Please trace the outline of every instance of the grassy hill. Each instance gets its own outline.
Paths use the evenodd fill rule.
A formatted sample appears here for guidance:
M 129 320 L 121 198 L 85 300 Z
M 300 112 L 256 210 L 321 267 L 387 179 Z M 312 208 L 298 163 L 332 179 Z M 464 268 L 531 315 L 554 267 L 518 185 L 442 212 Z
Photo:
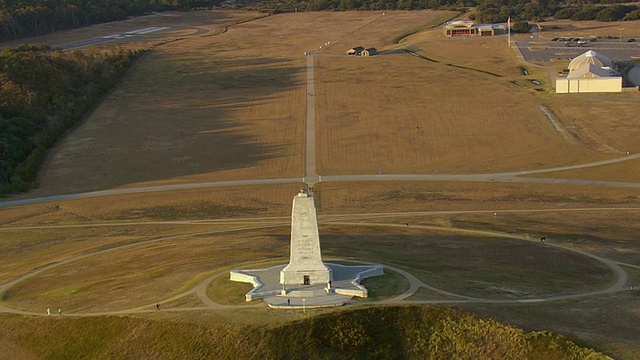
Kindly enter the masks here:
M 255 358 L 268 359 L 451 359 L 455 358 L 528 359 L 605 359 L 609 358 L 590 349 L 584 348 L 561 336 L 545 332 L 527 332 L 489 319 L 483 319 L 459 310 L 429 306 L 393 306 L 339 311 L 306 318 L 275 327 L 260 328 L 217 323 L 199 324 L 136 317 L 40 318 L 25 321 L 20 317 L 4 315 L 0 319 L 0 346 L 26 358 L 32 357 L 54 359 L 102 358 L 205 359 Z

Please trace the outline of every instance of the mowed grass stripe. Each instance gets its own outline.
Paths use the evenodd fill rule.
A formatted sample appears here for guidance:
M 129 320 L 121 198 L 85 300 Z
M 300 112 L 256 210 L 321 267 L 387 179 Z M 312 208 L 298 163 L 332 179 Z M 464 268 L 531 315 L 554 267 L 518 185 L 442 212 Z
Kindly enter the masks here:
M 403 53 L 398 53 L 369 58 L 351 58 L 319 57 L 318 62 L 318 120 L 320 156 L 319 169 L 325 174 L 371 173 L 383 169 L 388 172 L 405 173 L 418 172 L 480 172 L 538 168 L 574 162 L 586 152 L 583 146 L 572 147 L 550 125 L 539 109 L 539 101 L 527 91 L 517 92 L 508 81 L 469 70 L 451 70 L 443 64 L 434 64 Z

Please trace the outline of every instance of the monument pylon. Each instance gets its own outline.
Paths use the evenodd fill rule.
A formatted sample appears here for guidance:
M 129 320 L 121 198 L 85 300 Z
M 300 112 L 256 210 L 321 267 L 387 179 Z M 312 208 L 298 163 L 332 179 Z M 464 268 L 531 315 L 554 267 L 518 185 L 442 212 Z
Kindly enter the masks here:
M 329 284 L 332 278 L 331 270 L 322 262 L 315 204 L 314 199 L 306 190 L 303 189 L 293 198 L 291 232 L 290 257 L 290 262 L 280 273 L 280 282 L 283 286 L 292 285 L 308 285 Z
M 368 294 L 367 289 L 360 284 L 361 280 L 376 276 L 384 275 L 383 266 L 373 264 L 355 265 L 351 266 L 331 263 L 322 263 L 316 210 L 313 196 L 304 189 L 293 198 L 291 230 L 290 260 L 287 266 L 283 264 L 264 269 L 230 270 L 230 280 L 252 284 L 254 288 L 244 295 L 247 302 L 260 298 L 264 298 L 270 307 L 288 309 L 295 307 L 304 309 L 312 307 L 341 306 L 354 296 L 366 298 Z

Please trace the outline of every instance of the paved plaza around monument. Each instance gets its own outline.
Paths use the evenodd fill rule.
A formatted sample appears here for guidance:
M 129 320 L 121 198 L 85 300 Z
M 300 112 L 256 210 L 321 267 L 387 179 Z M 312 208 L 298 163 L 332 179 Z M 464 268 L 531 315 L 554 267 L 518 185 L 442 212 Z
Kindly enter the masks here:
M 379 265 L 346 265 L 322 263 L 320 241 L 314 197 L 307 189 L 302 189 L 293 199 L 291 220 L 290 259 L 289 264 L 265 269 L 243 270 L 234 270 L 229 273 L 232 281 L 251 283 L 254 288 L 246 294 L 246 302 L 262 297 L 273 308 L 286 308 L 293 306 L 313 307 L 342 305 L 354 296 L 367 298 L 367 289 L 360 284 L 361 279 L 383 275 L 383 268 Z
M 383 271 L 380 265 L 343 265 L 331 263 L 324 264 L 332 270 L 332 289 L 328 289 L 325 284 L 292 286 L 285 290 L 286 294 L 283 294 L 283 286 L 279 282 L 280 273 L 286 265 L 279 265 L 265 269 L 245 270 L 235 271 L 243 274 L 247 277 L 253 277 L 260 280 L 261 285 L 251 291 L 252 299 L 261 298 L 272 308 L 285 308 L 306 306 L 310 308 L 314 307 L 341 306 L 351 299 L 354 295 L 343 295 L 347 293 L 358 293 L 363 289 L 356 282 L 360 274 L 373 270 Z M 340 289 L 342 294 L 335 293 L 335 289 Z

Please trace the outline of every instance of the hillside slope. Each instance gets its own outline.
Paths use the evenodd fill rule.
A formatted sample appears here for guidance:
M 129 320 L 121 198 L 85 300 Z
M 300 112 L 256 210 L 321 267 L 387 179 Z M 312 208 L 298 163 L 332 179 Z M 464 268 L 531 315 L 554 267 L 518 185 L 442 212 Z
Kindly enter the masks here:
M 487 319 L 482 319 L 460 310 L 430 306 L 363 307 L 355 310 L 345 309 L 308 318 L 276 327 L 248 327 L 232 324 L 210 323 L 206 325 L 135 317 L 98 317 L 76 318 L 54 317 L 28 318 L 5 315 L 0 318 L 0 345 L 5 349 L 11 349 L 11 354 L 2 354 L 11 358 L 38 358 L 63 359 L 90 358 L 94 359 L 111 358 L 125 359 L 138 358 L 171 359 L 243 358 L 280 359 L 449 359 L 457 358 L 530 359 L 609 359 L 593 350 L 580 347 L 564 337 L 546 332 L 528 332 Z

